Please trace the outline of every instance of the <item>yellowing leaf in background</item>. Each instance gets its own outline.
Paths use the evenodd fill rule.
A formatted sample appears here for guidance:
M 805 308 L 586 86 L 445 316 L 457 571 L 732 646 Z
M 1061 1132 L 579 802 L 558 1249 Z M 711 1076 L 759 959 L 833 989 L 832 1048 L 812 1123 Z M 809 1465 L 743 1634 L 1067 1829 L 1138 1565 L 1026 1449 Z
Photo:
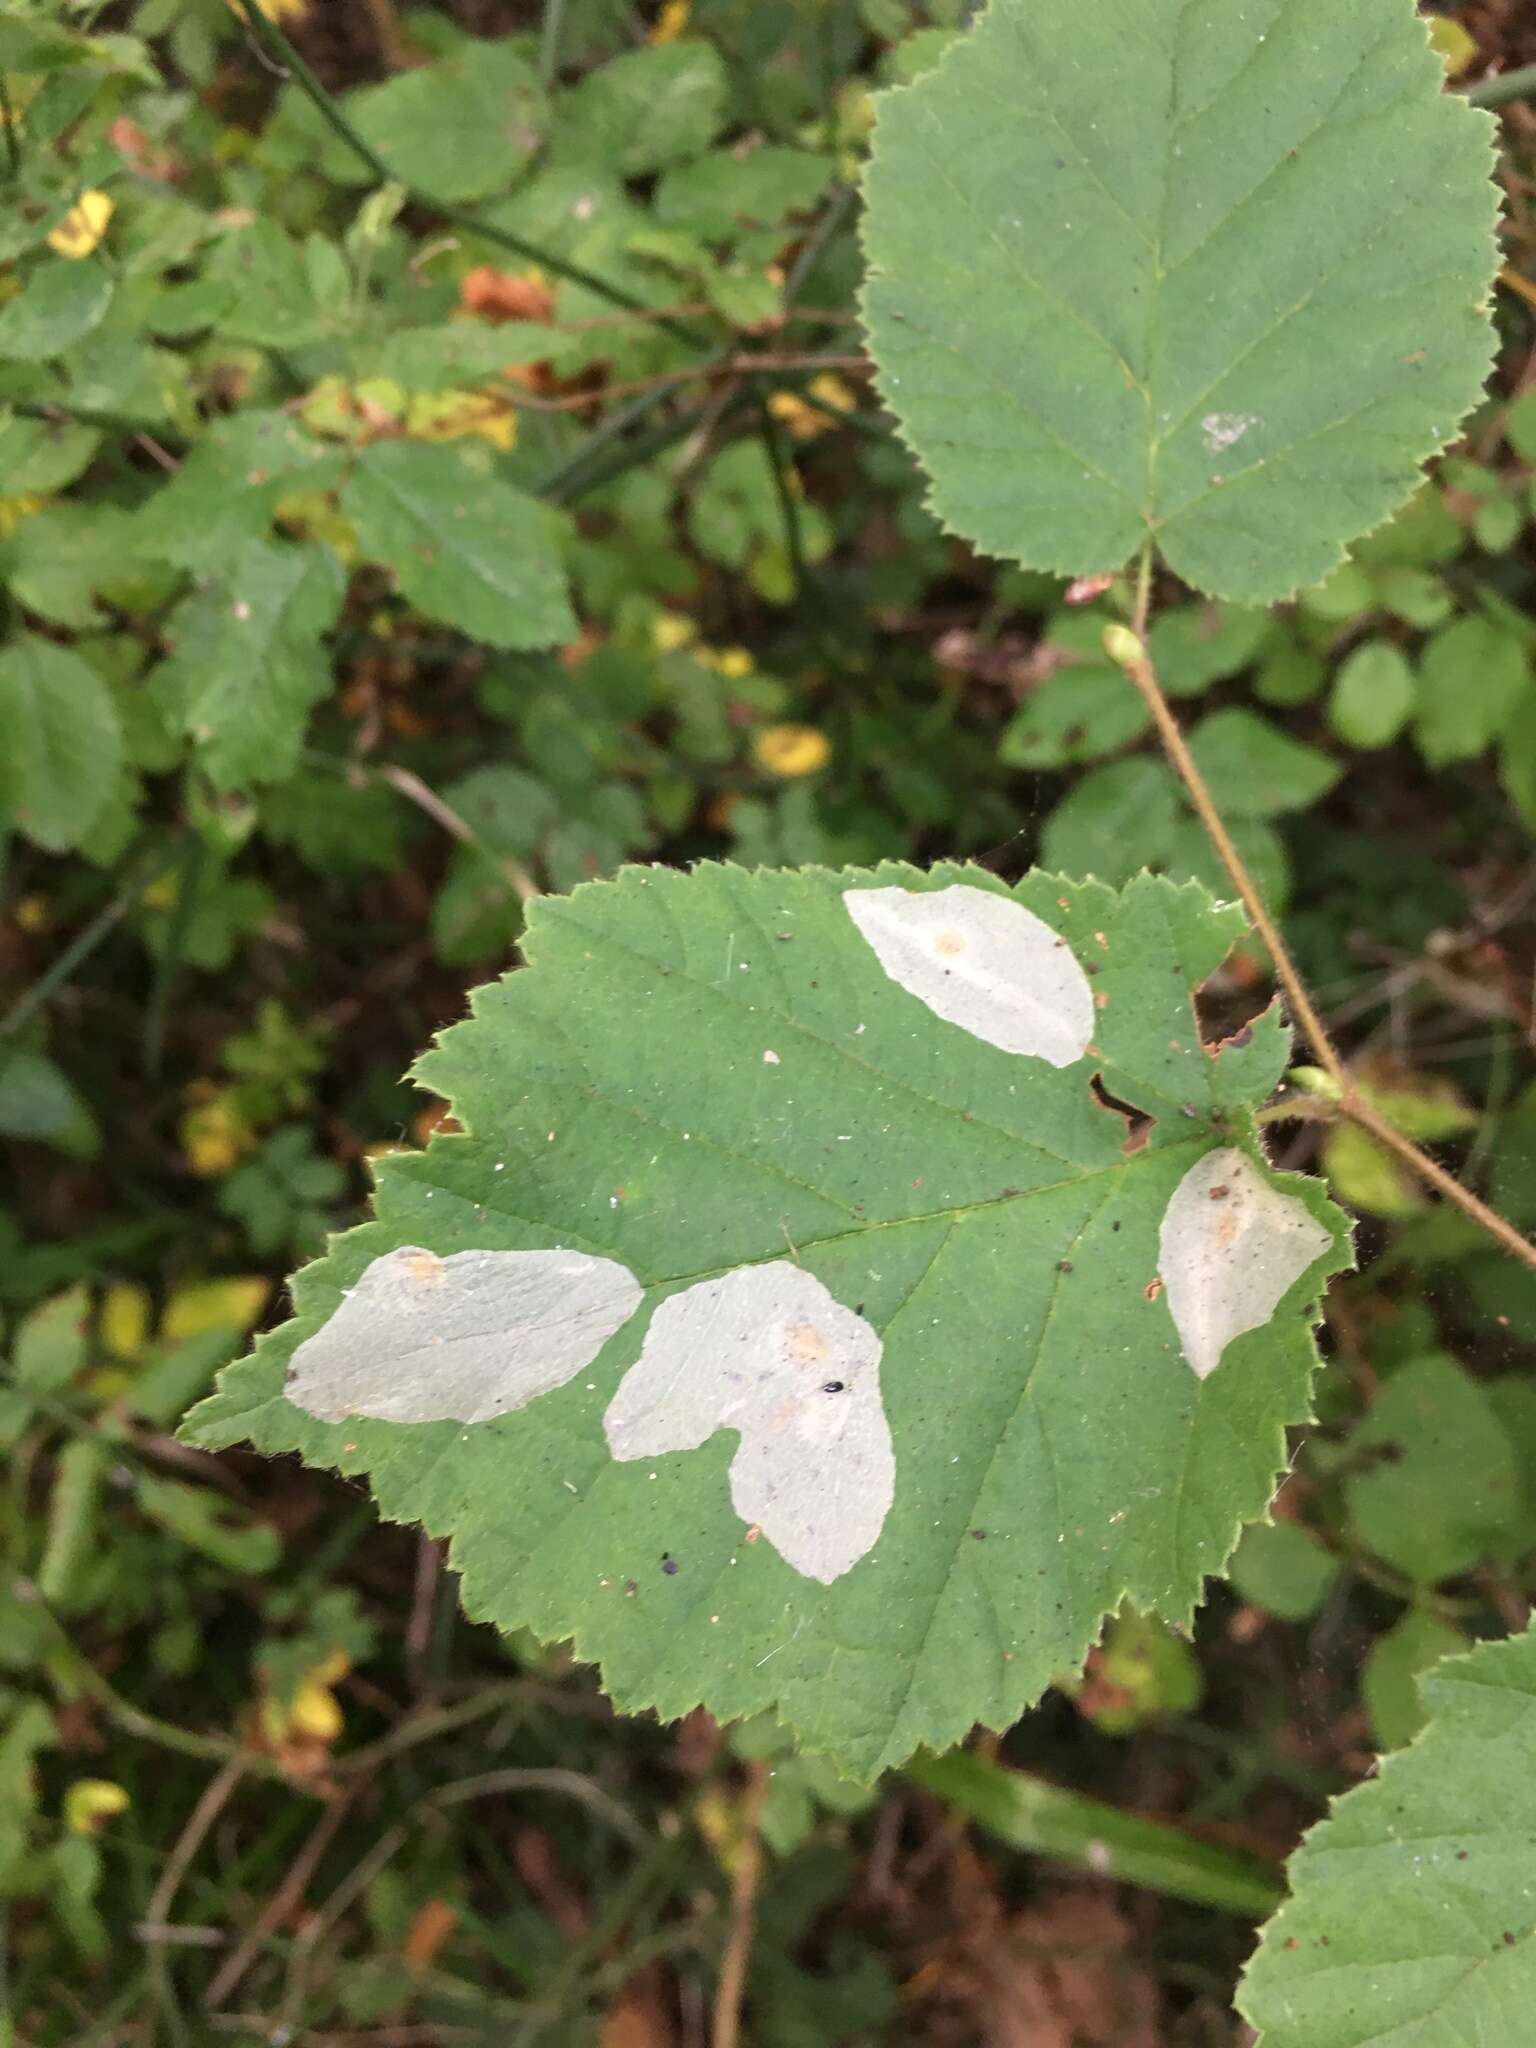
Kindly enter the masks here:
M 118 1358 L 131 1359 L 139 1355 L 149 1335 L 151 1308 L 148 1290 L 139 1283 L 121 1282 L 108 1286 L 102 1297 L 99 1316 L 99 1333 L 104 1346 Z
M 62 256 L 72 260 L 82 259 L 93 253 L 103 238 L 115 210 L 115 202 L 104 191 L 90 190 L 82 194 L 61 223 L 47 237 L 49 246 Z
M 64 1794 L 63 1815 L 66 1827 L 72 1834 L 88 1836 L 98 1833 L 108 1820 L 126 1810 L 131 1803 L 129 1795 L 122 1786 L 110 1780 L 83 1778 L 70 1783 Z
M 689 25 L 691 14 L 691 0 L 666 0 L 647 39 L 652 45 L 661 45 L 675 41 L 684 34 Z
M 826 766 L 831 757 L 831 744 L 824 733 L 813 727 L 795 724 L 784 724 L 765 729 L 754 736 L 751 749 L 759 765 L 768 773 L 786 779 L 795 779 L 815 774 Z
M 176 1289 L 166 1306 L 159 1335 L 172 1344 L 219 1329 L 240 1333 L 250 1330 L 259 1318 L 271 1292 L 271 1284 L 265 1277 L 236 1275 L 190 1282 Z
M 1429 18 L 1429 33 L 1431 44 L 1444 60 L 1447 74 L 1451 79 L 1460 78 L 1478 59 L 1480 54 L 1477 42 L 1461 22 L 1448 16 L 1439 15 Z
M 242 1113 L 232 1090 L 222 1090 L 205 1100 L 196 1102 L 181 1117 L 177 1131 L 189 1168 L 198 1178 L 209 1179 L 224 1176 L 256 1147 L 256 1133 Z

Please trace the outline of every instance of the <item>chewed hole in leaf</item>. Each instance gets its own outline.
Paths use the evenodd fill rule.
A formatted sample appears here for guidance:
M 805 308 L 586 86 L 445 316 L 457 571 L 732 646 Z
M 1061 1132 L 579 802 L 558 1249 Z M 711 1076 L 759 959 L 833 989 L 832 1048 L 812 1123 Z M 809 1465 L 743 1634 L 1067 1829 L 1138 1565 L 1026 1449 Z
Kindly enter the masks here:
M 564 1385 L 591 1362 L 640 1305 L 643 1290 L 629 1269 L 615 1261 L 568 1250 L 464 1251 L 445 1258 L 410 1245 L 373 1260 L 323 1328 L 295 1349 L 286 1389 L 289 1400 L 312 1415 L 331 1422 L 354 1415 L 405 1423 L 450 1419 L 477 1423 L 521 1408 L 537 1397 Z
M 959 883 L 933 892 L 888 888 L 848 890 L 842 901 L 888 976 L 938 1016 L 1002 1051 L 1041 1058 L 1057 1068 L 1071 1065 L 1084 1054 L 1093 1035 L 1095 1011 L 1087 975 L 1064 940 L 1045 922 L 1010 897 Z
M 745 1268 L 685 1289 L 662 1303 L 653 1317 L 639 1358 L 624 1378 L 605 1416 L 605 1433 L 614 1458 L 624 1461 L 698 1448 L 721 1428 L 741 1433 L 730 1469 L 732 1506 L 801 1574 L 828 1584 L 846 1572 L 874 1546 L 894 1497 L 895 1459 L 880 1387 L 881 1341 L 867 1320 L 837 1302 L 823 1284 L 794 1264 L 780 1261 Z
M 1102 1074 L 1095 1073 L 1090 1079 L 1090 1091 L 1101 1108 L 1122 1118 L 1126 1126 L 1126 1135 L 1121 1149 L 1129 1156 L 1146 1148 L 1157 1122 L 1155 1117 L 1114 1096 L 1105 1085 Z
M 1285 1294 L 1331 1246 L 1333 1239 L 1299 1199 L 1271 1186 L 1242 1152 L 1228 1146 L 1206 1154 L 1183 1178 L 1167 1204 L 1160 1231 L 1160 1276 L 1184 1356 L 1199 1379 L 1215 1370 L 1232 1338 L 1269 1323 Z

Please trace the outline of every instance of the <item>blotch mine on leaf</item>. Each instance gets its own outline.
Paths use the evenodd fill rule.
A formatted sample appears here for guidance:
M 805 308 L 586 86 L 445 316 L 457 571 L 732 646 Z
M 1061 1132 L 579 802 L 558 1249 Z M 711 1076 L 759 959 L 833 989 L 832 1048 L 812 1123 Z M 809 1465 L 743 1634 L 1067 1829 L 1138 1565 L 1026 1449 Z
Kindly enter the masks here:
M 1209 1152 L 1186 1174 L 1167 1204 L 1160 1231 L 1160 1269 L 1167 1301 L 1187 1362 L 1202 1381 L 1216 1368 L 1232 1338 L 1268 1323 L 1286 1292 L 1331 1245 L 1332 1237 L 1299 1200 L 1271 1185 L 1245 1155 L 1232 1147 Z
M 670 1296 L 656 1311 L 637 1362 L 625 1376 L 605 1416 L 605 1433 L 614 1458 L 625 1461 L 698 1448 L 720 1429 L 737 1429 L 741 1440 L 730 1467 L 731 1499 L 737 1514 L 762 1532 L 795 1571 L 828 1584 L 850 1569 L 875 1543 L 894 1498 L 895 1459 L 879 1385 L 881 1340 L 865 1319 L 837 1302 L 822 1283 L 793 1263 L 778 1261 L 745 1267 Z
M 1055 1067 L 1068 1067 L 1084 1054 L 1094 1031 L 1094 1004 L 1087 977 L 1070 949 L 1052 928 L 1009 896 L 956 883 L 938 891 L 912 891 L 896 887 L 846 891 L 843 904 L 889 977 L 940 1017 L 1003 1051 L 1042 1058 Z
M 465 1251 L 443 1258 L 419 1247 L 404 1247 L 373 1260 L 323 1328 L 296 1348 L 288 1376 L 287 1399 L 310 1414 L 332 1422 L 353 1415 L 404 1423 L 451 1419 L 475 1423 L 520 1409 L 535 1398 L 562 1386 L 589 1364 L 638 1307 L 643 1291 L 631 1272 L 618 1262 L 569 1250 Z

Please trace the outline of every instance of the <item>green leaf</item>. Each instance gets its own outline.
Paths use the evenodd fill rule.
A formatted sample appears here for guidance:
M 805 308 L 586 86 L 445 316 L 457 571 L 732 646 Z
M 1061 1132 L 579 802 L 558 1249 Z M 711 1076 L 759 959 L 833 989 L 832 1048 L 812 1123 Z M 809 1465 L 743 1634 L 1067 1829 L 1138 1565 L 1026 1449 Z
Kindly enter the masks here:
M 632 179 L 704 152 L 724 124 L 727 88 L 726 68 L 718 51 L 703 40 L 690 40 L 630 52 L 592 71 L 578 86 L 561 97 L 552 140 L 555 163 L 588 163 Z
M 1536 1993 L 1536 1911 L 1529 1870 L 1536 1847 L 1536 1636 L 1529 1632 L 1448 1663 L 1421 1682 L 1429 1724 L 1410 1748 L 1384 1760 L 1377 1777 L 1340 1798 L 1291 1860 L 1291 1899 L 1271 1921 L 1245 1975 L 1238 2004 L 1259 2032 L 1259 2048 L 1451 2048 L 1476 2042 L 1511 2048 L 1524 2038 Z
M 1151 718 L 1142 699 L 1119 669 L 1105 667 L 1067 667 L 1033 690 L 1002 736 L 997 757 L 1007 765 L 1041 771 L 1098 759 L 1139 737 L 1147 730 Z
M 49 505 L 22 523 L 0 549 L 0 564 L 16 601 L 41 617 L 82 633 L 103 624 L 98 594 L 108 587 L 132 587 L 135 575 L 144 573 L 135 558 L 137 534 L 135 516 L 108 502 L 65 500 Z
M 99 325 L 111 304 L 114 288 L 111 274 L 95 259 L 76 261 L 59 260 L 45 262 L 28 280 L 20 295 L 0 308 L 0 361 L 52 362 Z
M 1341 1222 L 1314 1184 L 1263 1168 L 1250 1113 L 1284 1071 L 1286 1035 L 1273 1011 L 1217 1061 L 1200 1044 L 1189 1000 L 1243 930 L 1239 912 L 1144 875 L 1123 894 L 1033 873 L 1012 892 L 980 869 L 759 872 L 709 866 L 688 875 L 648 868 L 529 907 L 528 968 L 480 992 L 471 1021 L 447 1033 L 419 1070 L 466 1130 L 378 1162 L 378 1215 L 297 1280 L 298 1319 L 234 1370 L 187 1427 L 205 1445 L 241 1439 L 371 1474 L 383 1511 L 452 1535 L 471 1613 L 577 1643 L 624 1705 L 680 1714 L 702 1699 L 723 1720 L 778 1706 L 806 1744 L 863 1776 L 981 1721 L 1004 1726 L 1085 1648 L 1121 1598 L 1178 1620 L 1266 1501 L 1315 1363 L 1307 1316 L 1321 1278 L 1348 1258 Z M 677 1352 L 712 1301 L 749 1347 L 783 1331 L 796 1450 L 792 1476 L 753 1415 L 680 1414 L 657 1374 L 709 1407 L 721 1383 L 687 1376 Z M 395 1314 L 337 1380 L 348 1336 L 399 1285 L 407 1320 L 442 1279 L 445 1328 L 466 1332 L 437 1378 Z M 985 991 L 1003 929 L 1039 951 L 1000 1012 Z M 1228 1314 L 1204 1294 L 1201 1246 L 1245 1296 Z M 1154 1119 L 1130 1151 L 1124 1118 L 1094 1096 L 1092 1077 Z M 460 1318 L 476 1295 L 504 1338 L 482 1354 Z M 518 1343 L 512 1301 L 551 1335 Z M 980 979 L 944 966 L 976 946 Z M 1251 1218 L 1234 1262 L 1227 1216 Z M 1276 1255 L 1262 1303 L 1244 1292 Z
M 107 687 L 77 654 L 38 637 L 22 636 L 0 653 L 0 816 L 8 815 L 25 836 L 48 852 L 59 852 L 81 845 L 117 788 L 124 748 L 123 729 Z
M 152 686 L 170 721 L 193 738 L 209 775 L 219 789 L 229 791 L 286 778 L 296 762 L 310 708 L 331 689 L 330 661 L 321 638 L 337 621 L 345 580 L 333 556 L 317 547 L 251 541 L 235 556 L 226 573 L 182 602 L 171 619 L 168 636 L 174 652 L 155 674 Z
M 400 182 L 439 199 L 458 202 L 489 198 L 514 184 L 544 134 L 549 111 L 534 66 L 511 42 L 467 39 L 448 57 L 348 95 L 344 105 L 353 124 Z
M 189 570 L 212 570 L 223 566 L 245 543 L 268 535 L 277 504 L 292 491 L 330 489 L 341 473 L 340 452 L 306 435 L 282 412 L 253 409 L 214 422 L 171 477 L 135 516 L 137 549 Z
M 865 315 L 885 397 L 932 480 L 932 506 L 947 525 L 991 554 L 1073 574 L 1116 571 L 1151 538 L 1186 583 L 1247 602 L 1273 601 L 1328 575 L 1350 540 L 1384 521 L 1476 402 L 1492 356 L 1487 299 L 1494 270 L 1491 122 L 1442 89 L 1444 77 L 1408 0 L 1278 0 L 1264 7 L 1191 12 L 1185 0 L 1084 8 L 1074 0 L 994 0 L 970 31 L 920 83 L 881 98 L 867 183 Z
M 0 477 L 4 477 L 5 495 L 51 494 L 73 481 L 89 465 L 102 438 L 97 430 L 66 421 L 48 421 L 22 418 L 0 406 Z
M 1273 630 L 1269 613 L 1238 606 L 1202 604 L 1177 607 L 1158 616 L 1152 627 L 1148 643 L 1165 693 L 1175 698 L 1200 694 L 1214 683 L 1243 672 L 1256 659 Z
M 968 1752 L 918 1760 L 907 1774 L 992 1835 L 1018 1849 L 1064 1861 L 1118 1881 L 1244 1915 L 1261 1914 L 1273 1908 L 1279 1892 L 1270 1870 L 1256 1860 Z
M 1430 1613 L 1410 1608 L 1393 1627 L 1374 1639 L 1362 1672 L 1361 1689 L 1376 1744 L 1382 1751 L 1404 1747 L 1418 1732 L 1428 1718 L 1421 1703 L 1418 1678 L 1436 1664 L 1471 1647 L 1465 1634 Z
M 1329 726 L 1342 741 L 1364 750 L 1388 746 L 1399 734 L 1412 712 L 1415 696 L 1414 676 L 1404 655 L 1388 641 L 1365 642 L 1350 655 L 1336 677 L 1328 708 Z
M 1113 763 L 1082 778 L 1046 822 L 1042 857 L 1054 867 L 1118 884 L 1141 868 L 1163 863 L 1180 824 L 1181 808 L 1177 783 L 1162 761 L 1142 757 Z
M 209 315 L 222 335 L 237 341 L 286 350 L 327 340 L 346 323 L 351 289 L 344 262 L 334 245 L 316 232 L 299 248 L 277 221 L 263 219 L 229 233 L 214 247 L 204 283 L 209 296 Z
M 1418 1583 L 1433 1584 L 1466 1570 L 1497 1547 L 1515 1525 L 1520 1509 L 1520 1480 L 1513 1448 L 1483 1386 L 1452 1359 L 1433 1353 L 1399 1368 L 1386 1382 L 1348 1441 L 1353 1470 L 1344 1488 L 1355 1535 L 1377 1555 Z
M 392 568 L 403 593 L 420 610 L 496 648 L 531 651 L 568 641 L 577 633 L 548 513 L 535 500 L 499 479 L 475 474 L 449 446 L 382 440 L 364 448 L 344 488 L 341 503 L 368 558 Z
M 1237 818 L 1266 818 L 1310 808 L 1334 786 L 1344 771 L 1341 763 L 1297 741 L 1260 715 L 1239 706 L 1212 713 L 1194 729 L 1189 747 L 1225 814 Z
M 820 200 L 832 176 L 833 164 L 826 156 L 770 145 L 740 155 L 723 150 L 666 172 L 658 184 L 654 201 L 656 217 L 665 226 L 682 228 L 713 241 L 735 237 L 746 228 L 775 226 L 792 214 L 810 212 Z
M 1297 1621 L 1308 1619 L 1318 1611 L 1338 1578 L 1339 1560 L 1309 1531 L 1295 1522 L 1259 1523 L 1247 1527 L 1229 1568 L 1229 1576 L 1236 1591 L 1245 1601 L 1282 1620 Z
M 1489 619 L 1466 616 L 1445 627 L 1428 642 L 1421 657 L 1415 730 L 1418 749 L 1430 767 L 1437 768 L 1482 754 L 1502 732 L 1532 686 L 1531 665 L 1521 640 Z
M 0 1135 L 49 1144 L 59 1151 L 78 1157 L 92 1157 L 100 1148 L 100 1134 L 89 1107 L 61 1068 L 45 1055 L 23 1046 L 0 1044 Z

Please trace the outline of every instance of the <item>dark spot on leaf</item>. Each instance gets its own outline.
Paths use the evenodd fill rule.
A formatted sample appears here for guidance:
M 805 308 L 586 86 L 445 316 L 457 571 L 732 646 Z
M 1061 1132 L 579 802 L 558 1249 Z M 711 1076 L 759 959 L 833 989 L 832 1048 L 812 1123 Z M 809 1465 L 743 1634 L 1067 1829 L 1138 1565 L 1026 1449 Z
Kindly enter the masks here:
M 1058 1262 L 1057 1271 L 1063 1274 L 1068 1274 L 1072 1273 L 1074 1269 L 1073 1264 L 1070 1260 L 1063 1259 Z
M 841 1394 L 848 1384 L 847 1380 L 828 1380 L 826 1384 L 821 1391 L 825 1394 Z

